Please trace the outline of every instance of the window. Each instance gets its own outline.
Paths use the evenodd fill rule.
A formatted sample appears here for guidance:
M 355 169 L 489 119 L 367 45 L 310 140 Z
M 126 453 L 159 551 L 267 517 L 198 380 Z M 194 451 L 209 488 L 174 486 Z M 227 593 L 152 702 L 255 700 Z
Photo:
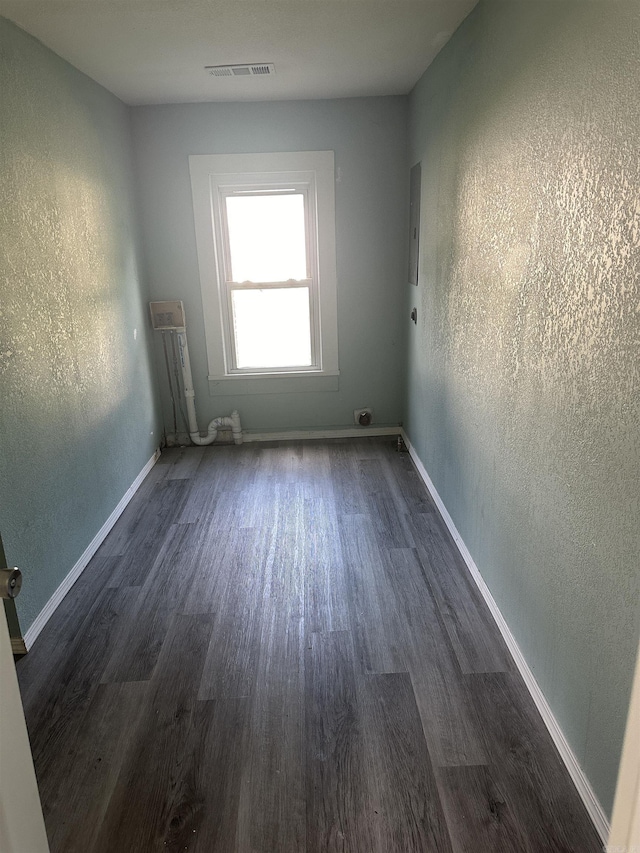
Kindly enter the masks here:
M 333 152 L 302 152 L 285 154 L 225 155 L 198 155 L 189 157 L 210 381 L 267 377 L 334 376 L 338 375 Z

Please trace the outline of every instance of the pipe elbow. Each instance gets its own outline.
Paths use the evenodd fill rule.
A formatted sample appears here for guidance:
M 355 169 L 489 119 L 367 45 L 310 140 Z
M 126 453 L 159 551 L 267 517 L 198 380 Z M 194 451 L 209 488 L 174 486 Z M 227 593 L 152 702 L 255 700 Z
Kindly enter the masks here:
M 210 422 L 207 428 L 207 433 L 206 437 L 202 437 L 198 431 L 190 432 L 191 441 L 195 444 L 200 446 L 212 444 L 216 440 L 219 429 L 224 427 L 231 428 L 234 442 L 237 446 L 243 443 L 243 436 L 238 412 L 234 411 L 230 417 L 217 417 Z
M 212 439 L 209 434 L 205 437 L 202 437 L 199 432 L 192 432 L 189 434 L 191 440 L 193 444 L 200 446 L 211 444 L 215 438 L 215 434 Z

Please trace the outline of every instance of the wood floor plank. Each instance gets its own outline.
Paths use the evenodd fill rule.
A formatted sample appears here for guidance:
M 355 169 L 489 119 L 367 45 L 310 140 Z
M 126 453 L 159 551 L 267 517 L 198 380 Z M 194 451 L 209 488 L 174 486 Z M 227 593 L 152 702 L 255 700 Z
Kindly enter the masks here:
M 488 758 L 473 705 L 469 703 L 462 677 L 438 617 L 437 608 L 426 583 L 415 549 L 395 549 L 389 552 L 389 580 L 404 630 L 398 642 L 404 644 L 404 656 L 410 672 L 427 741 L 433 761 L 437 766 L 486 763 Z
M 116 850 L 162 851 L 173 841 L 175 826 L 171 823 L 176 816 L 176 790 L 185 790 L 185 777 L 191 773 L 189 746 L 196 716 L 196 694 L 212 632 L 212 617 L 208 615 L 178 616 L 174 617 L 149 688 L 148 701 L 140 717 L 134 743 L 121 770 L 94 847 L 95 853 L 112 853 Z M 189 789 L 191 814 L 190 829 L 196 829 L 201 817 L 204 792 Z
M 437 512 L 435 505 L 414 465 L 413 461 L 407 452 L 397 452 L 392 453 L 388 451 L 386 457 L 388 468 L 398 488 L 403 496 L 408 512 L 412 514 L 433 513 Z
M 304 502 L 305 554 L 305 620 L 307 633 L 323 632 L 349 629 L 350 621 L 346 577 L 343 554 L 340 544 L 339 525 L 333 501 L 322 496 L 306 498 Z
M 58 751 L 55 798 L 51 801 L 42 785 L 40 791 L 47 824 L 51 853 L 87 853 L 93 847 L 123 762 L 133 739 L 141 710 L 145 704 L 148 684 L 140 682 L 114 685 L 99 685 L 81 724 L 67 742 L 67 750 Z
M 602 846 L 595 830 L 588 820 L 578 794 L 524 683 L 518 674 L 500 673 L 487 673 L 467 676 L 468 692 L 476 708 L 486 743 L 490 745 L 493 773 L 509 796 L 510 807 L 531 849 L 536 852 L 555 850 L 571 853 L 596 853 Z
M 224 530 L 237 527 L 248 510 L 242 500 L 247 487 L 253 482 L 254 467 L 249 467 L 247 454 L 238 454 L 233 446 L 218 449 L 217 453 L 212 453 L 212 461 L 216 466 L 209 465 L 208 471 L 216 473 L 214 479 L 202 483 L 202 495 L 206 497 L 210 511 L 201 516 L 211 531 L 216 530 Z M 194 481 L 194 488 L 198 483 L 198 477 L 202 476 L 204 470 L 200 469 Z M 201 498 L 197 498 L 198 506 L 201 502 Z
M 438 791 L 436 779 L 426 743 L 410 677 L 404 673 L 363 676 L 359 681 L 359 704 L 364 708 L 361 712 L 367 749 L 368 780 L 373 793 L 373 811 L 370 822 L 375 829 L 375 849 L 381 853 L 403 853 L 407 851 L 436 851 L 440 853 L 451 853 L 452 847 Z
M 368 503 L 358 473 L 358 459 L 348 442 L 338 440 L 329 445 L 330 466 L 332 474 L 337 511 L 339 516 L 351 514 L 366 514 L 368 510 Z
M 178 446 L 166 447 L 162 449 L 161 454 L 156 463 L 155 469 L 162 469 L 162 477 L 165 478 L 171 466 L 180 455 L 183 449 Z
M 338 519 L 344 559 L 344 570 L 349 602 L 350 622 L 353 631 L 359 670 L 366 672 L 395 672 L 407 670 L 403 644 L 399 642 L 402 632 L 400 628 L 392 594 L 388 586 L 383 567 L 383 560 L 372 522 L 367 515 L 346 514 Z
M 126 618 L 123 622 L 115 645 L 102 677 L 102 682 L 145 681 L 151 677 L 174 614 L 180 611 L 191 585 L 199 540 L 192 524 L 175 524 L 170 526 L 165 539 L 143 585 L 135 589 L 135 597 Z
M 239 803 L 237 844 L 240 851 L 267 850 L 285 850 L 291 853 L 304 853 L 306 846 L 305 824 L 304 707 L 304 536 L 302 489 L 296 485 L 276 484 L 276 522 L 268 532 L 269 542 L 263 549 L 266 573 L 261 614 L 260 651 L 254 688 L 252 692 L 250 717 Z
M 219 602 L 232 578 L 237 578 L 237 573 L 243 560 L 243 551 L 238 549 L 248 536 L 244 530 L 241 534 L 237 529 L 220 530 L 211 528 L 207 524 L 197 526 L 199 541 L 192 569 L 192 575 L 183 605 L 184 614 L 213 613 L 218 609 Z
M 374 458 L 366 458 L 359 460 L 358 467 L 359 473 L 365 493 L 370 496 L 382 493 L 387 497 L 392 507 L 392 514 L 409 514 L 409 508 L 404 494 L 393 477 L 387 453 L 382 453 Z
M 262 479 L 272 480 L 278 483 L 299 483 L 299 474 L 302 466 L 303 454 L 303 441 L 290 441 L 284 442 L 278 441 L 274 442 L 261 443 L 256 449 L 257 457 L 255 467 L 258 476 Z
M 129 543 L 132 533 L 137 527 L 141 518 L 147 509 L 155 490 L 166 478 L 167 473 L 170 469 L 171 451 L 164 451 L 161 455 L 129 502 L 120 516 L 117 523 L 112 529 L 101 546 L 101 551 L 107 556 L 119 556 L 123 554 L 126 547 Z
M 42 689 L 38 699 L 25 709 L 25 713 L 33 757 L 43 798 L 50 803 L 54 803 L 59 792 L 61 779 L 66 772 L 64 763 L 58 760 L 59 753 L 64 754 L 82 722 L 92 699 L 98 688 L 100 678 L 117 633 L 116 626 L 130 601 L 123 590 L 106 589 L 94 603 L 83 623 L 81 634 L 72 654 L 67 659 L 64 665 L 56 674 L 55 684 L 50 685 L 49 689 Z
M 136 519 L 133 525 L 129 527 L 126 544 L 122 548 L 122 560 L 119 565 L 118 571 L 109 582 L 109 586 L 138 586 L 143 584 L 157 557 L 162 548 L 170 527 L 180 516 L 187 492 L 189 480 L 163 480 L 154 486 L 149 495 L 148 503 Z
M 532 847 L 516 816 L 512 813 L 508 794 L 494 778 L 490 766 L 464 766 L 439 768 L 436 772 L 441 799 L 456 853 L 475 853 L 479 850 L 495 853 L 531 853 Z M 548 848 L 548 851 L 559 850 L 563 848 Z
M 387 549 L 396 548 L 409 548 L 414 546 L 414 540 L 408 522 L 408 517 L 403 514 L 399 514 L 393 502 L 385 492 L 382 491 L 369 496 L 370 512 L 377 537 L 382 547 Z
M 30 714 L 33 707 L 45 701 L 46 697 L 59 689 L 59 679 L 82 640 L 85 620 L 112 576 L 118 569 L 121 557 L 112 557 L 100 548 L 53 614 L 35 645 L 21 660 L 17 670 L 22 700 L 26 713 Z
M 213 512 L 218 501 L 223 498 L 227 487 L 233 480 L 238 455 L 231 446 L 206 446 L 202 454 L 197 468 L 190 478 L 187 494 L 180 514 L 176 521 L 180 523 L 196 523 L 209 519 Z
M 166 476 L 167 480 L 182 479 L 191 479 L 197 471 L 205 451 L 205 446 L 198 447 L 184 447 L 176 448 L 177 452 L 171 460 Z
M 328 443 L 321 440 L 303 441 L 303 452 L 302 461 L 299 472 L 299 481 L 303 488 L 305 500 L 321 500 L 328 504 L 335 505 L 334 484 L 331 465 L 331 460 Z
M 211 529 L 225 530 L 250 527 L 254 526 L 251 495 L 256 484 L 259 491 L 269 487 L 266 482 L 270 479 L 260 475 L 261 446 L 253 444 L 241 447 L 229 446 L 228 453 L 229 474 L 219 495 L 214 509 L 207 521 Z
M 218 581 L 214 595 L 200 597 L 200 602 L 207 602 L 215 616 L 210 648 L 205 663 L 198 693 L 198 699 L 213 699 L 220 696 L 235 698 L 248 697 L 254 691 L 260 652 L 262 616 L 264 608 L 264 592 L 271 539 L 267 530 L 230 531 L 223 554 L 223 572 L 216 563 Z
M 414 541 L 408 522 L 408 510 L 404 500 L 396 488 L 392 478 L 388 474 L 383 461 L 375 459 L 371 460 L 364 459 L 359 462 L 358 469 L 363 490 L 366 494 L 369 514 L 372 519 L 380 545 L 385 548 L 393 548 L 414 547 Z
M 306 778 L 307 852 L 313 853 L 371 853 L 377 849 L 372 828 L 374 806 L 367 782 L 369 770 L 357 700 L 352 638 L 348 631 L 311 635 L 307 681 L 307 765 Z
M 269 850 L 286 850 L 292 853 L 303 853 L 306 849 L 305 817 L 304 716 L 303 667 L 301 663 L 304 641 L 301 617 L 292 617 L 287 627 L 272 613 L 271 620 L 263 618 L 263 653 L 255 688 L 252 694 L 248 736 L 245 747 L 238 814 L 237 847 L 238 851 Z
M 259 527 L 271 527 L 275 522 L 275 514 L 279 489 L 286 481 L 286 474 L 279 476 L 267 466 L 268 473 L 259 473 L 253 478 L 248 478 L 239 484 L 238 488 L 232 492 L 232 502 L 227 508 L 227 525 L 235 527 L 241 530 Z M 257 456 L 258 460 L 263 457 Z
M 396 440 L 392 438 L 381 440 L 376 437 L 367 436 L 363 433 L 362 437 L 358 437 L 351 439 L 342 439 L 341 444 L 346 447 L 348 454 L 359 460 L 370 459 L 379 459 L 385 455 L 388 447 Z
M 432 513 L 412 516 L 410 522 L 419 556 L 460 667 L 463 673 L 511 671 L 513 664 L 505 644 L 498 632 L 485 604 L 468 576 L 468 571 L 459 553 L 446 531 L 439 515 Z
M 274 493 L 275 509 L 275 520 L 268 530 L 271 544 L 266 550 L 269 569 L 265 591 L 273 610 L 287 621 L 290 615 L 301 617 L 304 615 L 304 586 L 305 558 L 304 498 L 302 489 L 298 484 L 288 485 L 277 485 Z
M 191 851 L 195 853 L 230 853 L 236 849 L 237 820 L 242 772 L 241 756 L 248 716 L 248 699 L 228 699 L 221 696 L 214 700 L 200 701 L 196 704 L 189 734 L 189 740 L 183 754 L 181 779 L 172 788 L 172 801 L 167 807 L 168 816 L 164 847 L 168 851 Z

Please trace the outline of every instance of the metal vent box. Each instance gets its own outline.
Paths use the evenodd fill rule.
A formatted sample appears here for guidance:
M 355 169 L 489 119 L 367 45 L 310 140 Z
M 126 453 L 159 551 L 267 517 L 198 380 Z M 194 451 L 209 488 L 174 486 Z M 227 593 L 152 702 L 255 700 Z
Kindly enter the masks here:
M 179 329 L 185 327 L 185 320 L 184 309 L 182 301 L 160 301 L 160 302 L 149 302 L 152 325 L 154 329 Z

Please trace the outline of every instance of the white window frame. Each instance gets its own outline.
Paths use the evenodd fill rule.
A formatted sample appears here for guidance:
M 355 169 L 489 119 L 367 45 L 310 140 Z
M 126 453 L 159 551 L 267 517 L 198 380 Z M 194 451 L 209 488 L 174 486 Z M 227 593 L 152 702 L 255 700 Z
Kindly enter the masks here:
M 334 156 L 332 151 L 222 155 L 191 155 L 189 159 L 209 376 L 211 382 L 274 377 L 338 376 L 337 308 L 337 281 L 336 268 Z M 225 196 L 234 190 L 266 192 L 286 186 L 306 194 L 307 261 L 309 278 L 298 282 L 278 282 L 254 285 L 258 287 L 309 287 L 311 328 L 312 366 L 243 369 L 236 366 L 231 311 L 231 291 L 237 287 L 245 289 L 254 286 L 227 281 L 226 269 L 230 269 L 226 229 L 221 226 L 226 213 Z

